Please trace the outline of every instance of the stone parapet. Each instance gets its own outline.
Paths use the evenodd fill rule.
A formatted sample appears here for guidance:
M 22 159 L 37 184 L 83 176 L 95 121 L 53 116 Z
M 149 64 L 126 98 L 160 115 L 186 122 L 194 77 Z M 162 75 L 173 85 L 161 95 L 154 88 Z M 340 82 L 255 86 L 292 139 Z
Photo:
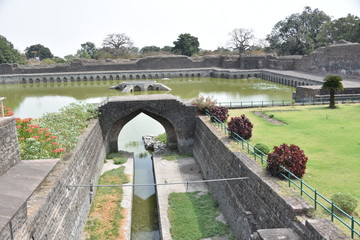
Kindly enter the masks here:
M 20 160 L 20 154 L 17 135 L 16 126 L 16 122 L 15 118 L 11 117 L 0 118 L 0 176 L 7 172 L 10 168 L 16 165 Z

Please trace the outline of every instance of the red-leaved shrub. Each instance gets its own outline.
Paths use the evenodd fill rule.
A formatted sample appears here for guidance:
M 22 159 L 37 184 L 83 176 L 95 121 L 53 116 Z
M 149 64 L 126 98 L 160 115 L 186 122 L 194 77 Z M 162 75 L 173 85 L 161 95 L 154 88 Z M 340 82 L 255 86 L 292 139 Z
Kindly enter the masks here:
M 282 144 L 282 145 L 274 147 L 274 151 L 268 154 L 267 165 L 267 169 L 273 177 L 274 176 L 281 177 L 280 173 L 288 175 L 280 166 L 284 167 L 294 174 L 296 176 L 300 178 L 304 175 L 308 158 L 305 155 L 303 151 L 296 145 L 292 144 L 289 146 L 286 144 Z
M 250 139 L 252 136 L 252 131 L 253 125 L 247 117 L 243 114 L 239 117 L 235 117 L 231 118 L 231 120 L 228 124 L 229 137 L 234 137 L 233 133 L 235 133 L 237 134 L 244 139 Z
M 214 106 L 210 108 L 210 112 L 211 118 L 212 121 L 216 121 L 215 120 L 214 116 L 215 117 L 222 122 L 225 122 L 227 119 L 229 115 L 228 112 L 228 108 L 226 107 L 218 106 Z

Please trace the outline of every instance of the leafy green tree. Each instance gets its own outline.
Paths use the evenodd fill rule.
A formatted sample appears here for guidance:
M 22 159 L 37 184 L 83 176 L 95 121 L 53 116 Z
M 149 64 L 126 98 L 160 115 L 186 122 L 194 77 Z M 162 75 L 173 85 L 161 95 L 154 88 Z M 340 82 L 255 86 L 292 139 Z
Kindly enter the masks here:
M 342 77 L 337 75 L 329 75 L 324 78 L 323 86 L 322 84 L 322 89 L 327 90 L 329 90 L 330 94 L 330 103 L 329 108 L 335 109 L 333 108 L 337 107 L 335 105 L 335 92 L 343 90 Z
M 172 52 L 172 47 L 170 46 L 164 46 L 161 50 L 161 51 L 166 52 Z
M 35 44 L 37 45 L 32 45 L 29 47 L 25 49 L 25 54 L 28 59 L 33 58 L 38 58 L 41 60 L 45 59 L 50 58 L 50 59 L 54 57 L 49 48 L 46 47 L 40 44 Z
M 172 52 L 176 53 L 174 54 L 179 54 L 188 56 L 192 56 L 192 55 L 197 53 L 200 51 L 199 47 L 199 43 L 198 38 L 193 36 L 188 33 L 184 33 L 186 34 L 181 34 L 179 35 L 177 40 L 172 43 L 175 45 L 172 49 Z
M 3 63 L 17 63 L 24 64 L 24 62 L 22 58 L 20 53 L 15 49 L 14 48 L 12 43 L 10 42 L 4 37 L 0 35 L 0 64 Z
M 82 58 L 87 58 L 96 59 L 98 57 L 99 53 L 99 52 L 94 43 L 90 42 L 86 42 L 86 43 L 81 44 L 81 49 L 77 51 L 77 57 Z
M 323 25 L 320 32 L 320 37 L 319 35 L 320 40 L 328 43 L 332 43 L 336 41 L 343 40 L 345 40 L 351 42 L 360 42 L 360 18 L 356 16 L 349 14 L 348 13 L 347 17 L 336 19 Z
M 326 42 L 319 41 L 320 29 L 325 23 L 330 22 L 331 18 L 322 11 L 318 9 L 313 10 L 309 7 L 305 7 L 304 11 L 300 15 L 299 13 L 293 14 L 288 17 L 284 20 L 277 22 L 273 28 L 271 33 L 267 36 L 266 40 L 270 42 L 269 50 L 272 50 L 276 52 L 280 55 L 302 55 L 307 54 L 311 52 L 317 48 L 326 45 Z
M 153 45 L 151 46 L 144 46 L 140 51 L 140 53 L 157 52 L 160 52 L 161 50 L 161 48 Z

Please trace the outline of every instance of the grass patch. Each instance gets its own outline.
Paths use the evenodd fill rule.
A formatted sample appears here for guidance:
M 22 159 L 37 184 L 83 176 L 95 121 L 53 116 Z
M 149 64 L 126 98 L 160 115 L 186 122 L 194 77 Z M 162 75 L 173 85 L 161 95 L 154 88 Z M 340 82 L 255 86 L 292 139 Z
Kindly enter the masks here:
M 123 192 L 122 187 L 98 187 L 95 198 L 93 203 L 91 207 L 90 213 L 85 228 L 85 232 L 88 240 L 97 240 L 106 239 L 111 240 L 120 239 L 121 235 L 124 232 L 121 228 L 121 219 L 124 218 L 122 209 L 120 205 L 122 198 Z M 128 178 L 124 173 L 124 167 L 120 167 L 106 172 L 100 177 L 98 185 L 109 185 L 120 184 L 128 182 Z
M 115 152 L 117 153 L 112 153 L 108 154 L 106 158 L 108 159 L 112 159 L 114 163 L 114 164 L 119 165 L 123 164 L 127 161 L 127 157 L 126 154 L 119 152 Z
M 168 153 L 170 154 L 166 154 L 162 155 L 162 158 L 166 160 L 173 161 L 179 159 L 191 157 L 193 157 L 193 154 L 189 153 L 190 154 L 183 154 L 181 155 L 177 153 Z
M 253 144 L 261 142 L 269 146 L 272 152 L 272 146 L 277 146 L 283 143 L 296 144 L 302 149 L 309 158 L 305 175 L 303 179 L 322 194 L 329 199 L 333 193 L 340 192 L 350 193 L 360 201 L 360 184 L 359 180 L 360 164 L 359 150 L 360 144 L 360 139 L 358 135 L 360 131 L 360 104 L 353 104 L 351 105 L 341 105 L 336 109 L 330 109 L 325 106 L 318 106 L 271 108 L 267 108 L 261 109 L 268 115 L 273 114 L 275 118 L 287 123 L 286 125 L 274 125 L 263 119 L 253 114 L 254 109 L 247 109 L 229 110 L 230 116 L 239 116 L 244 113 L 251 121 L 254 125 L 253 131 L 253 135 L 250 141 Z M 359 216 L 360 210 L 360 205 L 355 211 L 355 216 Z
M 229 234 L 229 227 L 226 225 L 216 220 L 216 218 L 220 213 L 217 202 L 209 193 L 205 194 L 201 194 L 200 192 L 194 192 L 190 193 L 171 193 L 169 196 L 169 217 L 171 225 L 171 235 L 174 240 L 194 240 L 211 237 L 216 235 L 223 236 Z
M 166 133 L 162 133 L 164 134 L 161 134 L 157 136 L 155 136 L 155 140 L 163 143 L 166 144 L 167 140 L 167 136 Z

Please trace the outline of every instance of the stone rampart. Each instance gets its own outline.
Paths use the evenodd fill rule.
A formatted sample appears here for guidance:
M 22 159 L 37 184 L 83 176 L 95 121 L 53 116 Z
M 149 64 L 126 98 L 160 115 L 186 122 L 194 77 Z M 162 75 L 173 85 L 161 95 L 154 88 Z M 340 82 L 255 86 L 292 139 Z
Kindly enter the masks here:
M 80 239 L 83 226 L 89 212 L 91 202 L 95 193 L 95 189 L 86 187 L 78 188 L 68 188 L 67 185 L 88 185 L 97 183 L 101 168 L 105 157 L 105 149 L 103 141 L 101 129 L 98 121 L 94 121 L 84 132 L 81 136 L 76 149 L 59 161 L 47 177 L 27 202 L 28 210 L 28 218 L 22 227 L 15 234 L 14 239 L 20 240 L 27 239 Z
M 11 117 L 7 117 L 1 118 L 0 116 L 0 176 L 7 172 L 10 168 L 16 165 L 20 160 L 20 154 L 18 142 L 17 138 L 16 123 L 15 118 Z
M 330 239 L 346 239 L 343 233 L 332 224 L 326 221 L 320 220 L 308 220 L 307 216 L 312 207 L 304 200 L 298 197 L 288 188 L 277 183 L 277 180 L 269 176 L 262 168 L 262 167 L 241 152 L 231 151 L 228 146 L 229 138 L 209 123 L 208 119 L 204 117 L 197 118 L 194 148 L 194 156 L 196 160 L 200 165 L 203 175 L 205 179 L 217 179 L 243 177 L 248 177 L 248 179 L 244 180 L 209 183 L 212 192 L 218 201 L 224 215 L 237 239 L 250 239 L 254 233 L 261 229 L 285 228 L 289 228 L 296 232 L 303 239 L 324 239 L 324 229 L 331 230 L 326 233 Z

